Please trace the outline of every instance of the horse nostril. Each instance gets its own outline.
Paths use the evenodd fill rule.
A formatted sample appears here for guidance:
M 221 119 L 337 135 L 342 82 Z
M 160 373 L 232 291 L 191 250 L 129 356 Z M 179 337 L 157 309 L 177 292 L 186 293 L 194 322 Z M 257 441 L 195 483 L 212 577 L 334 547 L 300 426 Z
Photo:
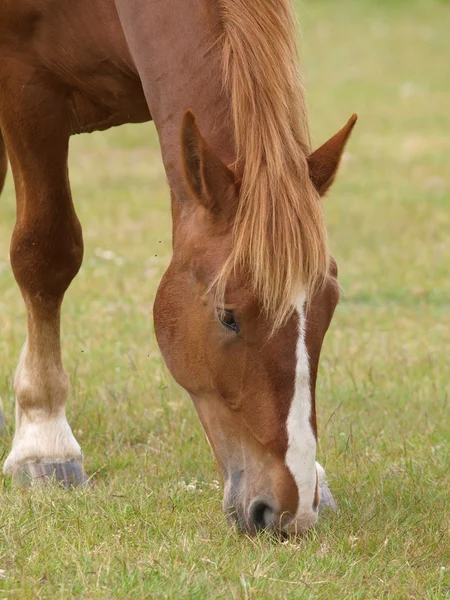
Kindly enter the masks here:
M 273 525 L 275 521 L 275 512 L 270 502 L 267 498 L 258 498 L 251 503 L 249 510 L 249 519 L 251 527 L 256 531 L 267 529 Z

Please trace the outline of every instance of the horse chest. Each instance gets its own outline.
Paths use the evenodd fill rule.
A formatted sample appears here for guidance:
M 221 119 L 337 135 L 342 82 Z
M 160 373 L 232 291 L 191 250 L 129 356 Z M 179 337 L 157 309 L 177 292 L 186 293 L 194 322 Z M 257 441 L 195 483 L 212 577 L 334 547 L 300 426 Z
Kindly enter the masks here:
M 2 75 L 10 81 L 9 89 L 16 90 L 31 80 L 38 83 L 38 87 L 53 88 L 58 95 L 63 96 L 67 104 L 72 133 L 87 132 L 129 122 L 142 122 L 151 119 L 140 81 L 132 62 L 115 9 L 113 0 L 80 0 L 76 3 L 59 3 L 55 8 L 53 0 L 42 0 L 31 3 L 27 0 L 6 1 L 0 8 L 0 20 L 2 24 L 0 35 L 0 62 Z

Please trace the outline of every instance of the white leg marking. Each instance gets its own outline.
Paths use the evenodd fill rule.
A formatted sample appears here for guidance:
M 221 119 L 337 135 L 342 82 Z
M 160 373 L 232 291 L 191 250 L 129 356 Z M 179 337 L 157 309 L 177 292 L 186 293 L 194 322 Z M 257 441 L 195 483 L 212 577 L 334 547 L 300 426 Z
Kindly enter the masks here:
M 6 473 L 14 473 L 23 463 L 39 461 L 59 462 L 74 459 L 81 459 L 81 450 L 66 420 L 65 408 L 68 386 L 67 376 L 61 363 L 59 335 L 59 327 L 46 323 L 33 323 L 30 333 L 33 337 L 33 344 L 26 342 L 21 354 L 14 381 L 16 397 L 16 429 L 11 452 L 5 462 L 3 470 Z
M 296 309 L 298 314 L 299 328 L 296 352 L 297 363 L 296 367 L 295 388 L 287 421 L 288 447 L 286 454 L 286 463 L 293 476 L 298 488 L 299 498 L 296 521 L 300 528 L 313 526 L 317 520 L 317 512 L 313 510 L 316 486 L 316 439 L 310 423 L 311 409 L 311 397 L 309 363 L 305 339 L 306 331 L 306 323 L 304 310 L 305 296 L 301 295 L 297 303 Z

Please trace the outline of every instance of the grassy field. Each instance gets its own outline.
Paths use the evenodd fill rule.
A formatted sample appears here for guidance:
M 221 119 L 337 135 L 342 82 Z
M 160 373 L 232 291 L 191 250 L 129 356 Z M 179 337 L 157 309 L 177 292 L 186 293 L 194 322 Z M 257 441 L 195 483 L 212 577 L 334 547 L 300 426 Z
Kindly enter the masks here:
M 341 510 L 323 519 L 305 539 L 277 543 L 265 536 L 250 540 L 229 529 L 222 514 L 219 475 L 189 397 L 174 384 L 159 354 L 152 326 L 152 300 L 171 253 L 169 199 L 155 134 L 151 125 L 129 127 L 72 139 L 70 170 L 77 210 L 84 228 L 86 261 L 65 300 L 63 314 L 63 355 L 72 385 L 68 408 L 69 420 L 86 456 L 85 467 L 96 483 L 90 491 L 16 490 L 6 478 L 0 479 L 0 598 L 41 599 L 94 598 L 163 598 L 428 599 L 450 598 L 450 368 L 450 236 L 450 3 L 441 1 L 304 0 L 299 7 L 304 32 L 303 57 L 314 140 L 318 145 L 342 126 L 353 111 L 360 117 L 337 183 L 325 204 L 332 249 L 341 269 L 342 300 L 325 343 L 318 385 L 319 455 Z M 0 452 L 6 457 L 13 432 L 13 398 L 12 377 L 25 334 L 25 310 L 8 264 L 9 239 L 14 219 L 14 195 L 10 177 L 0 205 L 0 392 L 5 408 L 9 432 L 0 443 Z

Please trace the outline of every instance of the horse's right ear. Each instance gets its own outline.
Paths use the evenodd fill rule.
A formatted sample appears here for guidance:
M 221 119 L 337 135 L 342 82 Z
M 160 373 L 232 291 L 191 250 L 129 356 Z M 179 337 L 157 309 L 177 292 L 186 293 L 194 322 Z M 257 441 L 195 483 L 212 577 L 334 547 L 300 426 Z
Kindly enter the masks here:
M 357 119 L 357 115 L 354 113 L 345 126 L 337 133 L 309 156 L 307 160 L 308 162 L 310 178 L 314 186 L 321 196 L 325 194 L 334 181 L 344 149 Z
M 219 159 L 201 135 L 194 115 L 191 110 L 187 110 L 184 114 L 182 123 L 181 136 L 182 166 L 191 196 L 219 217 L 228 218 L 235 205 L 236 190 L 234 173 Z

